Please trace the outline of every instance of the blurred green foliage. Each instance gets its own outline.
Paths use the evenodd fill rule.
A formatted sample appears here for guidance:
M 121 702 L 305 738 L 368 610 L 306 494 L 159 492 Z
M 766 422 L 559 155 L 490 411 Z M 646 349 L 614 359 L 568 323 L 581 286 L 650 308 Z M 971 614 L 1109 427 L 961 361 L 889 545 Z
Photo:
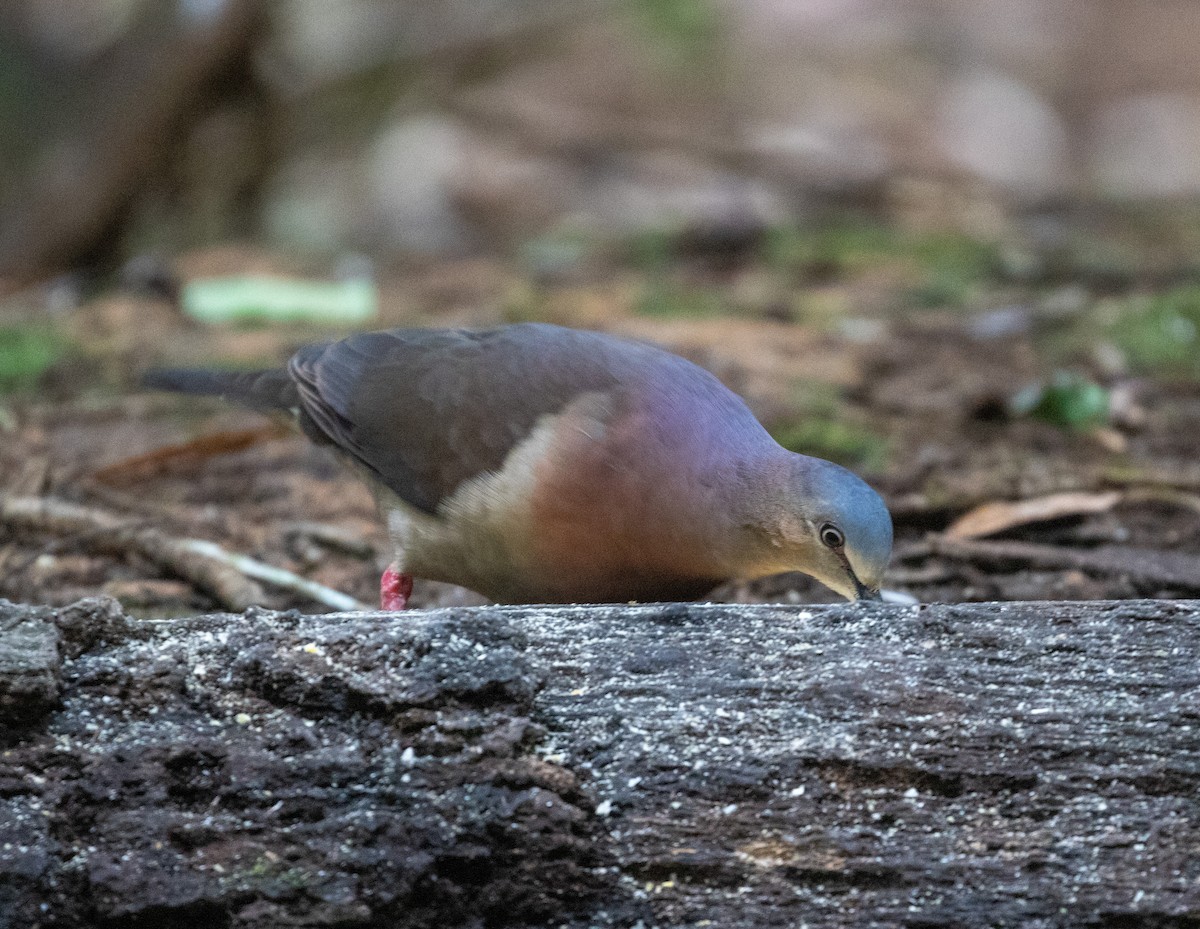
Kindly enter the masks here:
M 664 273 L 677 259 L 679 233 L 675 229 L 653 228 L 638 231 L 630 236 L 626 242 L 624 250 L 627 259 L 634 268 L 649 273 Z
M 711 318 L 729 314 L 729 308 L 721 293 L 711 288 L 684 285 L 667 280 L 653 280 L 648 283 L 634 305 L 634 312 L 640 315 L 656 318 Z
M 46 325 L 38 324 L 0 326 L 0 393 L 8 393 L 35 388 L 43 374 L 70 351 L 70 346 L 64 337 Z
M 768 265 L 783 271 L 798 273 L 808 277 L 838 277 L 864 270 L 899 251 L 899 244 L 896 236 L 880 224 L 861 222 L 847 222 L 818 227 L 781 226 L 769 230 L 764 243 L 763 256 Z
M 550 315 L 544 292 L 533 285 L 512 287 L 504 296 L 501 305 L 501 317 L 505 323 L 544 322 L 548 320 Z
M 559 230 L 529 239 L 521 243 L 518 254 L 519 266 L 535 281 L 551 282 L 557 279 L 567 279 L 585 270 L 596 249 L 596 244 L 583 233 Z
M 779 444 L 792 451 L 825 458 L 847 467 L 877 473 L 885 469 L 890 453 L 889 443 L 865 424 L 857 421 L 850 415 L 835 388 L 821 384 L 804 384 L 798 387 L 794 395 L 796 416 L 775 424 L 769 431 Z
M 908 272 L 916 281 L 902 296 L 903 302 L 927 308 L 963 306 L 986 287 L 999 281 L 1005 272 L 1000 251 L 996 244 L 955 233 L 905 233 L 882 224 L 863 221 L 845 221 L 818 227 L 780 227 L 769 231 L 764 243 L 763 258 L 770 267 L 798 275 L 804 280 L 824 280 L 847 278 L 879 266 L 892 265 Z
M 909 295 L 916 304 L 927 307 L 964 305 L 983 288 L 999 281 L 1003 270 L 1001 256 L 995 246 L 987 242 L 955 234 L 923 235 L 908 241 L 911 256 L 923 277 L 922 282 L 910 291 Z
M 1132 370 L 1149 375 L 1200 378 L 1200 285 L 1191 284 L 1153 295 L 1140 295 L 1118 302 L 1110 301 L 1102 315 L 1111 317 L 1104 334 L 1122 351 Z
M 680 63 L 689 62 L 702 63 L 716 52 L 723 31 L 720 15 L 716 5 L 710 0 L 625 0 L 637 23 L 643 26 L 648 37 Z

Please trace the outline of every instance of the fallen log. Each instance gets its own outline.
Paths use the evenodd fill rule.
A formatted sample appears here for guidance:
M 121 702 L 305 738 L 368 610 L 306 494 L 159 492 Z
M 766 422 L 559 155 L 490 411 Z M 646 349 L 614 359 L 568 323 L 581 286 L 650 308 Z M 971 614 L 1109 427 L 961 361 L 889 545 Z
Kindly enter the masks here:
M 128 619 L 114 601 L 98 599 L 56 611 L 3 604 L 0 628 L 21 630 L 0 645 L 0 702 L 6 702 L 0 768 L 0 926 L 659 926 L 1180 926 L 1200 920 L 1200 601 L 797 607 L 711 605 L 491 608 L 307 616 L 260 611 L 151 622 Z

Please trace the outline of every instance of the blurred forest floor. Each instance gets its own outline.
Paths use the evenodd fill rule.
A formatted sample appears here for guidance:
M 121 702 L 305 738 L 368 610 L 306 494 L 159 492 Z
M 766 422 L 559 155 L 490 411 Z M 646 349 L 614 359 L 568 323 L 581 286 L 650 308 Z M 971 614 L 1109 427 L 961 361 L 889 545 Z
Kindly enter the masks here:
M 843 220 L 810 229 L 758 228 L 651 233 L 603 246 L 568 239 L 536 241 L 506 260 L 478 258 L 407 263 L 378 272 L 379 315 L 368 326 L 480 326 L 535 318 L 656 341 L 708 367 L 743 396 L 782 444 L 854 467 L 884 493 L 896 517 L 897 545 L 888 587 L 927 601 L 1196 596 L 1200 590 L 1200 276 L 1186 263 L 1164 263 L 1160 237 L 1173 238 L 1172 230 L 1128 223 L 1115 233 L 1077 239 L 1052 255 L 1017 242 L 991 243 L 952 234 L 900 233 L 875 222 Z M 276 365 L 300 344 L 346 333 L 346 327 L 288 324 L 207 325 L 185 316 L 173 300 L 110 283 L 75 308 L 56 312 L 53 286 L 10 295 L 0 310 L 0 597 L 56 605 L 105 591 L 143 615 L 176 615 L 240 603 L 155 548 L 183 538 L 203 539 L 372 603 L 390 553 L 368 491 L 324 450 L 219 402 L 146 393 L 137 387 L 138 373 L 156 365 Z M 329 277 L 331 268 L 308 266 L 253 247 L 230 246 L 180 255 L 164 271 L 172 284 L 246 274 Z M 714 591 L 719 600 L 821 602 L 834 596 L 797 574 Z M 470 593 L 418 580 L 415 606 L 480 602 Z M 305 593 L 264 583 L 262 603 L 273 608 L 326 609 Z M 44 502 L 75 507 L 68 518 L 45 511 Z

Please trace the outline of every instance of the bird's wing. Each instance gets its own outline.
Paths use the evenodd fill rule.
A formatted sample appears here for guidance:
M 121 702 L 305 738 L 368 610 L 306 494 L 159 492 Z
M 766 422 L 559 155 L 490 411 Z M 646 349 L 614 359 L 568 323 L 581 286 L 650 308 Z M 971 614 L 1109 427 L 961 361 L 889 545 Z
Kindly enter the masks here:
M 345 340 L 301 349 L 290 362 L 289 373 L 299 389 L 302 428 L 314 439 L 334 445 L 409 504 L 430 514 L 466 480 L 501 467 L 509 452 L 523 441 L 542 417 L 558 413 L 581 394 L 618 390 L 652 366 L 687 362 L 652 347 L 607 336 L 539 324 L 525 324 L 484 331 L 402 329 L 356 335 Z

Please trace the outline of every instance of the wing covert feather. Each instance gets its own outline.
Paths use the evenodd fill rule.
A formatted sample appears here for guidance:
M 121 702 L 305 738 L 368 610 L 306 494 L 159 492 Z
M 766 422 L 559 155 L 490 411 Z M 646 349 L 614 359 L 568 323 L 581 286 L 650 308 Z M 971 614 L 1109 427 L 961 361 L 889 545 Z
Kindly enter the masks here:
M 335 445 L 411 505 L 430 513 L 464 481 L 501 467 L 509 452 L 527 436 L 541 417 L 559 412 L 581 393 L 616 390 L 644 377 L 651 368 L 690 364 L 656 348 L 604 335 L 539 324 L 524 324 L 483 331 L 401 329 L 356 335 L 342 341 L 307 347 L 293 357 L 288 370 L 298 387 L 303 411 L 300 423 L 312 438 Z

